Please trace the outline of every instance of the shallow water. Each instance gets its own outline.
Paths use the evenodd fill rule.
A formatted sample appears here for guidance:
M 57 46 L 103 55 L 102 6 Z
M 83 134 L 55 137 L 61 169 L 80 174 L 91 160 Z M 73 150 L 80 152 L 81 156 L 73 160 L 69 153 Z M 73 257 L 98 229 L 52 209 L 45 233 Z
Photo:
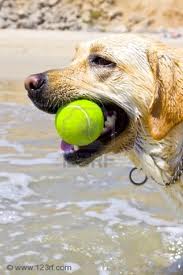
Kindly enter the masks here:
M 21 81 L 1 81 L 0 86 L 0 220 L 0 274 L 67 274 L 72 273 L 77 275 L 160 274 L 169 274 L 164 268 L 179 259 L 183 253 L 183 227 L 180 217 L 173 206 L 159 186 L 153 182 L 149 181 L 142 187 L 133 186 L 129 181 L 128 175 L 132 164 L 126 159 L 120 156 L 106 156 L 96 161 L 87 168 L 76 168 L 68 167 L 59 152 L 59 141 L 54 128 L 53 117 L 37 110 L 28 100 L 24 91 Z M 34 269 L 30 271 L 15 271 L 17 265 L 32 265 Z M 10 273 L 7 269 L 8 265 L 13 269 Z M 57 271 L 55 267 L 66 270 Z

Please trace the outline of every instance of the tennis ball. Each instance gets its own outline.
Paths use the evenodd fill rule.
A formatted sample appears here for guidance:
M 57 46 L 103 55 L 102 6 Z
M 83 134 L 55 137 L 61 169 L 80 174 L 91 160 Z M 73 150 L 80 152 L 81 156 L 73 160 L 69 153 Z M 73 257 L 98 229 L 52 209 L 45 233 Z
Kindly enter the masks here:
M 103 130 L 104 124 L 104 118 L 103 113 L 100 107 L 95 103 L 89 100 L 81 99 L 82 100 L 77 100 L 65 106 L 60 108 L 57 113 L 55 119 L 55 126 L 60 137 L 66 142 L 73 145 L 83 146 L 91 143 L 97 139 L 101 134 Z

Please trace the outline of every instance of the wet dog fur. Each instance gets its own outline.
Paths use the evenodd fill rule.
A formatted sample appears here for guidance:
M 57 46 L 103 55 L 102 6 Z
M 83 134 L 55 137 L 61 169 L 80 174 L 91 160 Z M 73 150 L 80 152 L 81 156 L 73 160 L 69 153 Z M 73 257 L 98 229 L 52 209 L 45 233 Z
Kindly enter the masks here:
M 85 98 L 97 101 L 102 104 L 111 103 L 122 109 L 128 117 L 125 128 L 119 135 L 112 139 L 97 153 L 92 156 L 87 163 L 102 154 L 107 154 L 108 152 L 119 153 L 124 153 L 134 162 L 135 166 L 142 168 L 147 176 L 153 178 L 156 182 L 164 184 L 170 181 L 171 177 L 183 154 L 183 51 L 166 45 L 149 37 L 130 34 L 123 34 L 119 35 L 113 35 L 87 42 L 82 43 L 76 48 L 76 52 L 72 62 L 68 67 L 58 70 L 53 70 L 43 73 L 44 77 L 44 81 L 38 91 L 34 92 L 28 91 L 29 96 L 35 105 L 42 110 L 51 113 L 56 113 L 59 107 L 79 98 Z

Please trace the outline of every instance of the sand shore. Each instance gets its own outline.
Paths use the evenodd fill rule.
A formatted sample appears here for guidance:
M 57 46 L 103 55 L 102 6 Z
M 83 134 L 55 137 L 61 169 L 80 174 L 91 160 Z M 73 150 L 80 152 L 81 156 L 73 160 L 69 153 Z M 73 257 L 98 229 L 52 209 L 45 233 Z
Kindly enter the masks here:
M 86 33 L 74 32 L 66 31 L 68 32 L 55 31 L 13 30 L 0 30 L 0 58 L 1 62 L 0 71 L 0 79 L 5 80 L 15 80 L 23 78 L 32 73 L 44 71 L 53 68 L 59 68 L 66 65 L 72 57 L 72 52 L 74 49 L 74 47 L 77 42 L 101 35 L 96 33 Z
M 97 37 L 109 35 L 109 33 L 82 32 L 60 31 L 46 31 L 24 30 L 0 30 L 0 58 L 1 62 L 0 71 L 0 80 L 17 80 L 24 79 L 28 75 L 32 73 L 44 71 L 53 68 L 59 68 L 64 66 L 69 63 L 73 55 L 75 45 L 81 41 L 92 39 Z M 183 38 L 179 38 L 177 39 L 162 39 L 166 42 L 174 45 L 179 47 L 183 47 Z

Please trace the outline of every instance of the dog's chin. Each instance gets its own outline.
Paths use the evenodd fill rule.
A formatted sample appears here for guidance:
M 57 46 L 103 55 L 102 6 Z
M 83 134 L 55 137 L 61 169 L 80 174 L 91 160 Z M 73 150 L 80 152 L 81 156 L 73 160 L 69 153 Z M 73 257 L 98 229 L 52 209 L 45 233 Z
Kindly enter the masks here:
M 43 111 L 50 114 L 56 114 L 57 110 L 58 110 L 59 106 L 55 105 L 57 106 L 52 106 L 52 105 L 48 103 L 50 102 L 44 99 L 44 100 L 37 99 L 37 97 L 32 96 L 34 95 L 28 94 L 28 96 L 32 102 L 36 107 L 42 111 Z

